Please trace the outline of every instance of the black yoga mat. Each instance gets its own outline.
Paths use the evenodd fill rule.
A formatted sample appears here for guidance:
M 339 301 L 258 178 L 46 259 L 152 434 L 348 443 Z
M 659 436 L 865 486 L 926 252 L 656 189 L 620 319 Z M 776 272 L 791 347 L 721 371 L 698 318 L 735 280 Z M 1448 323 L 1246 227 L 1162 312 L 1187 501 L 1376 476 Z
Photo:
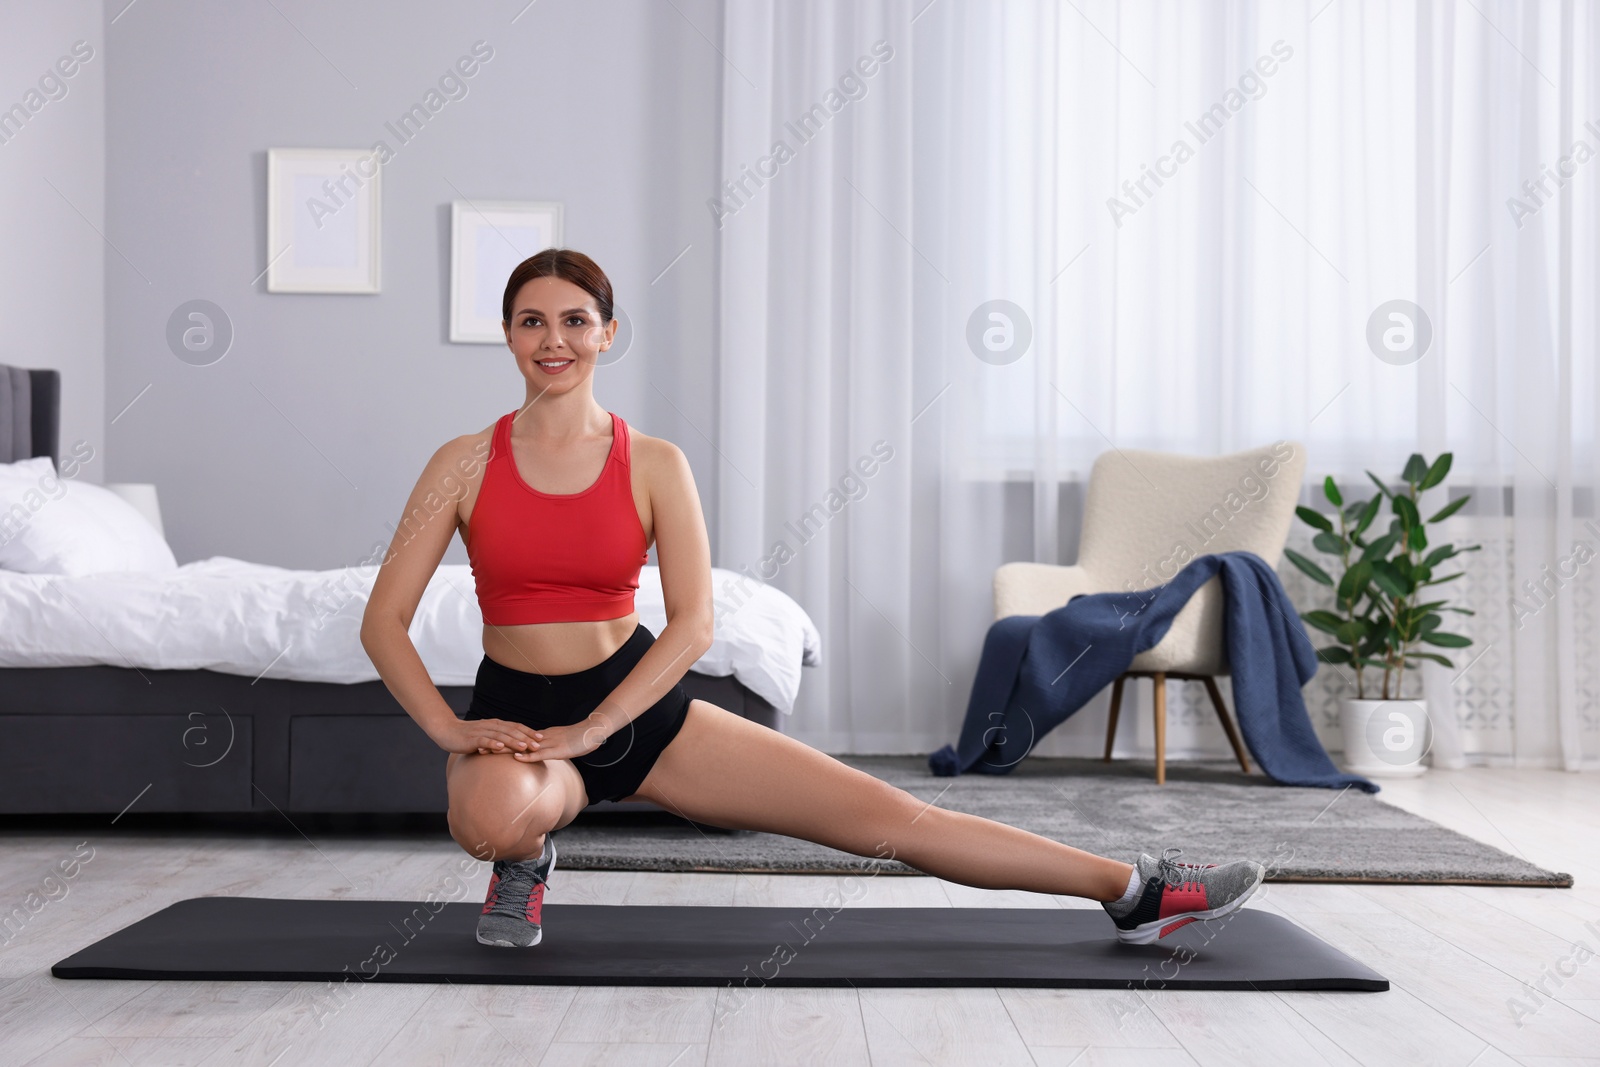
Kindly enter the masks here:
M 1387 979 L 1280 916 L 1246 907 L 1218 920 L 1191 923 L 1153 945 L 1137 946 L 1117 942 L 1110 919 L 1099 909 L 641 906 L 547 904 L 542 943 L 526 950 L 480 946 L 473 936 L 481 905 L 471 903 L 293 899 L 216 896 L 182 900 L 69 956 L 51 968 L 57 978 L 547 984 L 573 985 L 988 986 L 1387 991 Z

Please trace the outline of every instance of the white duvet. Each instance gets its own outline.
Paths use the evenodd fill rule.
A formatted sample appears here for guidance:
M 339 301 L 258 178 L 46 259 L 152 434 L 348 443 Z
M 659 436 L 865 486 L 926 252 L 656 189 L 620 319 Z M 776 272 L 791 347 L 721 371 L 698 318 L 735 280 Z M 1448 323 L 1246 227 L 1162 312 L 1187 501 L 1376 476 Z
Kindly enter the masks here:
M 375 680 L 379 677 L 359 641 L 359 628 L 377 568 L 357 567 L 320 571 L 294 570 L 218 556 L 159 573 L 115 572 L 78 576 L 0 571 L 0 667 L 45 667 L 105 664 L 156 669 L 205 669 L 245 676 L 343 683 Z M 727 570 L 712 568 L 716 621 L 713 645 L 691 668 L 707 675 L 732 676 L 780 710 L 793 711 L 803 667 L 820 664 L 821 636 L 806 612 L 784 592 Z M 482 622 L 468 565 L 439 565 L 425 591 L 408 630 L 435 685 L 473 685 L 482 654 Z M 645 566 L 634 602 L 643 625 L 658 636 L 667 623 L 658 567 Z

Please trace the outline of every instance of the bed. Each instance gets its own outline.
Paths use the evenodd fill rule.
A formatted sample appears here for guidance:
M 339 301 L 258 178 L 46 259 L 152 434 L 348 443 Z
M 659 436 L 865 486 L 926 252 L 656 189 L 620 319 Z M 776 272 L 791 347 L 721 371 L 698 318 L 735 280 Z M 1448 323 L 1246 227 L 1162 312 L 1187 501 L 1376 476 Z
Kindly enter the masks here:
M 360 565 L 330 570 L 295 570 L 220 556 L 184 564 L 78 574 L 5 569 L 5 539 L 0 533 L 0 814 L 163 812 L 440 813 L 446 808 L 442 753 L 389 694 L 359 643 L 359 625 L 377 568 Z M 686 691 L 776 730 L 795 703 L 804 667 L 820 664 L 820 633 L 802 608 L 779 590 L 734 572 L 712 568 L 718 618 L 713 645 L 681 679 Z M 457 715 L 465 712 L 481 650 L 481 622 L 467 565 L 440 565 L 425 591 L 409 631 L 431 677 Z M 55 470 L 59 459 L 59 372 L 0 367 L 0 461 L 9 471 Z M 666 622 L 659 570 L 646 566 L 635 601 L 641 622 L 658 635 Z M 652 805 L 636 802 L 590 805 L 601 810 L 651 809 Z

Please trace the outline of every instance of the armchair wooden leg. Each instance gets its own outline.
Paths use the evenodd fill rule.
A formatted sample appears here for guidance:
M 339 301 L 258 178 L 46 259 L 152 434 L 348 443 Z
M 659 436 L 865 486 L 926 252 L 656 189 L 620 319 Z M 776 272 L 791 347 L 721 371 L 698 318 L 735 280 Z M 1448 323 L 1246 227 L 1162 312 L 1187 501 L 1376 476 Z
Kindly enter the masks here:
M 1238 731 L 1224 703 L 1218 687 L 1212 676 L 1205 676 L 1203 680 L 1236 756 L 1244 774 L 1250 774 L 1250 765 Z
M 1111 761 L 1113 747 L 1126 675 L 1119 675 L 1113 685 L 1109 711 L 1108 726 L 1104 756 L 1104 761 Z
M 1153 696 L 1155 740 L 1156 779 L 1158 785 L 1164 784 L 1165 778 L 1166 695 L 1166 674 L 1157 671 L 1153 676 L 1154 691 Z

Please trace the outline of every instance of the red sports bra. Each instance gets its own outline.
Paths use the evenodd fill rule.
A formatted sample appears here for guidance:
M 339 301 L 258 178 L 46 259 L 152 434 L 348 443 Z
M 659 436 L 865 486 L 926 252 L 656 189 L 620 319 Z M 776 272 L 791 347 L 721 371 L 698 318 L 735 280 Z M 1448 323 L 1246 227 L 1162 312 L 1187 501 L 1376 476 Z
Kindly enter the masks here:
M 626 422 L 613 413 L 612 447 L 597 482 L 576 494 L 549 494 L 534 489 L 523 480 L 515 465 L 510 440 L 511 411 L 495 423 L 489 456 L 468 527 L 466 544 L 483 620 L 492 626 L 569 621 L 601 621 L 631 614 L 640 572 L 648 557 L 647 537 L 641 525 L 631 489 L 630 438 Z

